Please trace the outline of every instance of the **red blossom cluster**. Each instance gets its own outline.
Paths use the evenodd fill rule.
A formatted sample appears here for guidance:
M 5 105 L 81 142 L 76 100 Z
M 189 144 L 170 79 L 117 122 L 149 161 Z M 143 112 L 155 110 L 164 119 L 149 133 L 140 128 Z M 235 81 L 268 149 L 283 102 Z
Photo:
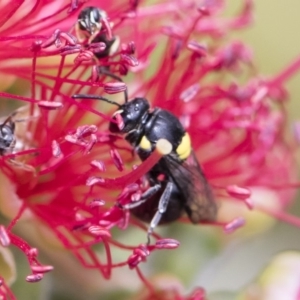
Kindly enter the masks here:
M 120 103 L 124 103 L 124 97 L 146 97 L 153 107 L 160 107 L 174 112 L 191 136 L 194 151 L 218 200 L 243 202 L 249 209 L 256 208 L 251 198 L 251 186 L 278 190 L 283 208 L 291 199 L 291 192 L 281 189 L 294 179 L 292 154 L 293 145 L 285 139 L 283 130 L 286 120 L 284 105 L 287 95 L 282 84 L 296 69 L 297 62 L 275 79 L 265 79 L 258 75 L 250 77 L 254 70 L 251 50 L 241 42 L 229 39 L 232 31 L 241 29 L 252 23 L 252 0 L 244 0 L 239 15 L 229 18 L 221 16 L 226 1 L 214 0 L 194 1 L 190 0 L 164 1 L 149 4 L 136 0 L 99 1 L 35 1 L 5 1 L 0 4 L 0 76 L 10 75 L 17 80 L 27 82 L 23 95 L 0 92 L 0 98 L 13 99 L 24 105 L 22 117 L 14 116 L 17 126 L 15 135 L 20 144 L 3 155 L 0 160 L 1 171 L 11 184 L 11 189 L 19 202 L 18 209 L 9 224 L 0 228 L 1 246 L 15 245 L 27 256 L 32 272 L 27 278 L 30 283 L 42 279 L 44 273 L 51 270 L 51 266 L 43 266 L 36 260 L 37 250 L 12 232 L 14 226 L 27 210 L 53 233 L 65 249 L 69 250 L 87 268 L 99 270 L 104 278 L 109 279 L 114 268 L 124 266 L 135 270 L 149 291 L 145 299 L 167 299 L 169 291 L 158 291 L 144 276 L 139 267 L 154 250 L 178 248 L 178 241 L 153 235 L 154 243 L 129 245 L 120 242 L 110 230 L 117 228 L 124 231 L 131 227 L 147 232 L 147 226 L 131 216 L 129 211 L 118 205 L 137 201 L 148 186 L 145 175 L 164 155 L 156 151 L 142 164 L 129 145 L 123 138 L 107 131 L 113 109 L 103 102 L 72 99 L 73 94 L 107 95 Z M 120 42 L 115 53 L 100 56 L 108 48 L 105 42 L 78 41 L 78 15 L 86 6 L 97 6 L 107 13 L 99 33 L 107 40 L 117 37 Z M 242 217 L 215 221 L 213 225 L 220 226 L 228 233 L 245 224 Z M 199 289 L 186 298 L 173 291 L 176 295 L 171 299 L 205 299 L 204 291 Z M 115 261 L 111 251 L 115 247 L 128 252 L 126 261 Z M 99 243 L 104 247 L 105 259 L 100 259 L 94 249 Z M 116 118 L 117 125 L 122 128 L 122 119 Z M 1 294 L 7 294 L 2 287 Z

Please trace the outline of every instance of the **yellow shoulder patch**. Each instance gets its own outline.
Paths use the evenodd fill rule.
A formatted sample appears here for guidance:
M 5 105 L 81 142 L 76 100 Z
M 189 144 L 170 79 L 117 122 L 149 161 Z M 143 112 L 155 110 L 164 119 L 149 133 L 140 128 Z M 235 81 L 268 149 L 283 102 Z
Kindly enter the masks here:
M 185 160 L 190 155 L 191 151 L 191 142 L 190 137 L 188 133 L 185 133 L 185 134 L 182 139 L 181 143 L 179 145 L 176 150 L 176 152 L 181 160 Z
M 145 135 L 144 135 L 141 140 L 139 146 L 141 148 L 145 150 L 151 150 L 151 144 L 150 142 Z

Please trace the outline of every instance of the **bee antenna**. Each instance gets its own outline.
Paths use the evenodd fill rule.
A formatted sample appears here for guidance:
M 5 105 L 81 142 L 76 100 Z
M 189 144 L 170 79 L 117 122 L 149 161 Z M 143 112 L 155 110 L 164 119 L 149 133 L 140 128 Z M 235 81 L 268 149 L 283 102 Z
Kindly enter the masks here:
M 0 126 L 1 128 L 5 126 L 7 123 L 12 122 L 12 116 L 15 114 L 8 116 L 2 124 L 0 124 Z
M 95 100 L 101 100 L 114 105 L 118 106 L 120 109 L 122 106 L 120 104 L 114 101 L 108 99 L 101 96 L 85 94 L 76 94 L 71 97 L 74 99 L 85 99 L 90 100 L 88 99 Z

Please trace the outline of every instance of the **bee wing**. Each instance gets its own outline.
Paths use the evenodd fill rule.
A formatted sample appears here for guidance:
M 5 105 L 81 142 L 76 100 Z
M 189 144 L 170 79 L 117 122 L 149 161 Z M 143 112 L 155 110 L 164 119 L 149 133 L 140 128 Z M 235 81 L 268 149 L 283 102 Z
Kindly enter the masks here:
M 212 221 L 216 219 L 217 207 L 212 190 L 198 162 L 194 152 L 191 152 L 190 156 L 183 162 L 179 160 L 176 154 L 170 154 L 163 158 L 165 161 L 168 175 L 173 179 L 178 188 L 185 197 L 186 203 L 186 207 L 185 209 L 192 223 L 197 223 L 204 221 Z
M 31 109 L 30 105 L 26 104 L 28 105 L 24 105 L 15 110 L 9 115 L 0 117 L 0 124 L 4 123 L 6 120 L 10 118 L 12 122 L 16 123 L 21 122 L 23 122 L 35 119 L 39 117 L 40 115 L 38 109 L 35 107 L 32 112 Z

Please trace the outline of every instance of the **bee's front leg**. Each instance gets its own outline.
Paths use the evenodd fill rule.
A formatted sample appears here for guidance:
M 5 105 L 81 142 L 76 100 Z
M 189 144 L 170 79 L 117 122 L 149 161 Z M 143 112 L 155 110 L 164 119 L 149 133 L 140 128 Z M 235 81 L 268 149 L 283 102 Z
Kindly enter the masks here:
M 158 183 L 153 186 L 152 186 L 148 189 L 142 194 L 140 199 L 137 201 L 133 202 L 123 205 L 119 203 L 118 206 L 123 209 L 132 209 L 140 205 L 146 201 L 158 192 L 161 188 L 161 184 L 159 183 Z

